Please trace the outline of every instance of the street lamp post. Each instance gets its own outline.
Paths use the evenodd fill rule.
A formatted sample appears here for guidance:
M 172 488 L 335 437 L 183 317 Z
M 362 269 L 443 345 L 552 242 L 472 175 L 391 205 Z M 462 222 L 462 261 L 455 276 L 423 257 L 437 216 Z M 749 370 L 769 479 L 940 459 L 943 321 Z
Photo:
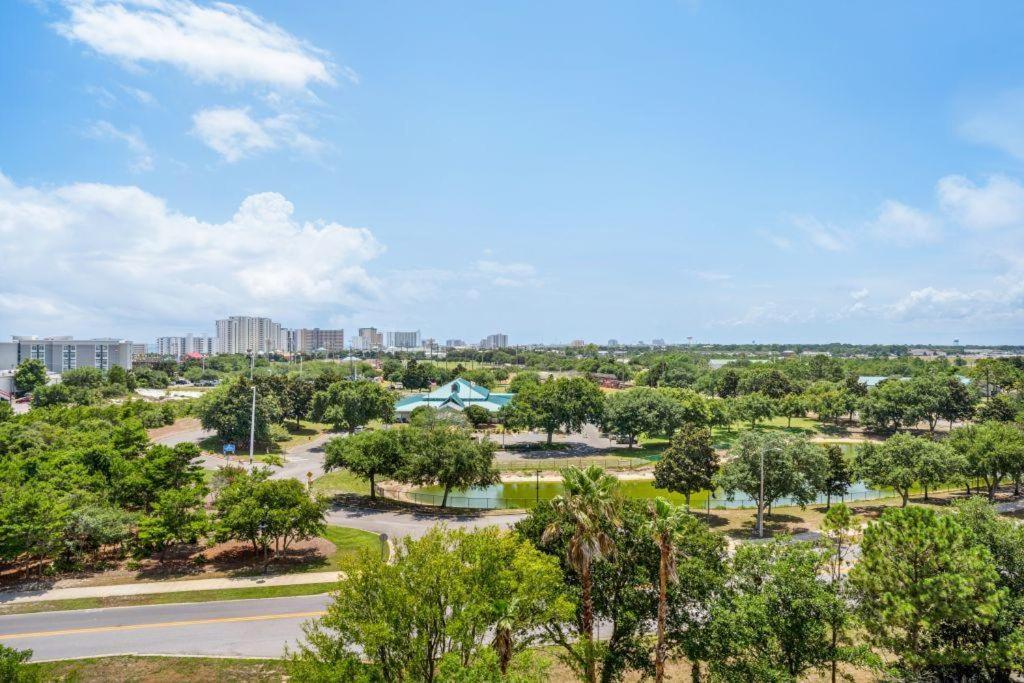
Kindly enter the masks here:
M 759 491 L 758 504 L 757 523 L 758 537 L 763 539 L 763 518 L 764 496 L 764 453 L 762 448 L 759 452 L 759 464 L 760 474 Z
M 249 454 L 249 464 L 253 465 L 254 443 L 256 408 L 256 388 L 253 384 L 252 391 L 252 399 L 251 412 L 250 431 Z

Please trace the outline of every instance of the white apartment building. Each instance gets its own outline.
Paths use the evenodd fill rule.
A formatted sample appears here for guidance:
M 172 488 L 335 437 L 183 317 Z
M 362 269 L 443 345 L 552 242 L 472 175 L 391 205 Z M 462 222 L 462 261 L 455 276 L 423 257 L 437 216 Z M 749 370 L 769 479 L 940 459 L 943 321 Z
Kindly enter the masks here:
M 508 347 L 508 336 L 502 333 L 495 333 L 497 334 L 488 335 L 480 344 L 481 348 L 486 349 L 500 349 Z
M 387 337 L 387 341 L 386 345 L 388 348 L 403 349 L 418 349 L 420 346 L 420 331 L 390 331 L 386 333 Z
M 184 336 L 161 337 L 156 340 L 156 353 L 162 356 L 169 356 L 179 360 L 189 354 L 196 353 L 204 356 L 211 355 L 214 351 L 214 339 L 208 335 L 195 335 L 187 332 Z
M 232 316 L 226 319 L 217 320 L 215 325 L 216 333 L 213 352 L 220 354 L 246 354 L 251 351 L 260 354 L 265 354 L 285 351 L 288 345 L 287 330 L 283 330 L 280 324 L 266 317 Z
M 70 336 L 58 336 L 41 338 L 24 336 L 14 336 L 11 342 L 0 343 L 0 370 L 9 370 L 15 368 L 24 360 L 33 359 L 41 360 L 49 372 L 58 373 L 84 367 L 95 367 L 105 372 L 115 365 L 128 370 L 132 369 L 132 342 L 118 339 L 105 339 L 77 340 Z

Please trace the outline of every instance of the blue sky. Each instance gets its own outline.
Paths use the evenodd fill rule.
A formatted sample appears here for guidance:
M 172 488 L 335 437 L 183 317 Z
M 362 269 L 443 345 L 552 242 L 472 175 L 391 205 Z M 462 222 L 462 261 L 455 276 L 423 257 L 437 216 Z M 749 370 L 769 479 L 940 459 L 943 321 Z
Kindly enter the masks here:
M 1017 3 L 916 3 L 518 2 L 252 2 L 236 5 L 175 0 L 15 1 L 0 4 L 0 239 L 0 333 L 110 335 L 137 338 L 211 329 L 215 317 L 252 313 L 270 314 L 286 325 L 421 329 L 425 337 L 476 339 L 501 329 L 515 342 L 586 340 L 808 341 L 1021 343 L 1024 318 L 1024 6 Z

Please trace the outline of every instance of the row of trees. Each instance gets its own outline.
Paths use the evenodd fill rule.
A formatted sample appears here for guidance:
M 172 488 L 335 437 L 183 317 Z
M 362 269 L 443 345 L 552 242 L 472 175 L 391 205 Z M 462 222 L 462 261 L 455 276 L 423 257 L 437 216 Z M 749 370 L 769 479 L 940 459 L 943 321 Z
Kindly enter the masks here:
M 315 532 L 317 519 L 322 520 L 324 503 L 311 498 L 298 481 L 270 481 L 265 471 L 250 474 L 226 469 L 215 483 L 213 508 L 206 510 L 210 493 L 199 460 L 199 447 L 186 442 L 172 447 L 150 443 L 142 419 L 157 408 L 139 401 L 105 406 L 63 406 L 38 409 L 0 421 L 0 561 L 34 566 L 41 571 L 52 563 L 58 568 L 71 568 L 90 563 L 104 552 L 144 554 L 164 551 L 171 546 L 201 540 L 251 540 L 258 549 L 287 546 L 293 538 Z
M 619 497 L 616 479 L 596 468 L 566 471 L 564 495 L 536 507 L 512 532 L 435 530 L 420 540 L 404 540 L 390 566 L 368 554 L 352 562 L 324 618 L 307 629 L 307 643 L 291 656 L 295 680 L 547 681 L 547 671 L 530 648 L 551 645 L 583 681 L 618 681 L 631 672 L 663 681 L 670 660 L 688 661 L 693 680 L 796 681 L 820 671 L 835 680 L 855 667 L 906 680 L 1007 680 L 1023 668 L 1024 528 L 998 517 L 983 499 L 968 499 L 946 515 L 919 507 L 889 510 L 860 536 L 860 524 L 845 505 L 837 505 L 825 516 L 820 543 L 778 541 L 743 545 L 730 555 L 723 537 L 664 500 L 640 501 Z M 855 545 L 860 544 L 859 559 L 850 570 Z
M 468 429 L 444 420 L 442 415 L 424 414 L 407 428 L 366 431 L 346 437 L 333 439 L 327 443 L 324 465 L 325 472 L 342 467 L 370 481 L 371 498 L 376 497 L 376 483 L 381 477 L 413 485 L 438 484 L 444 487 L 442 506 L 446 506 L 451 490 L 494 484 L 501 479 L 492 464 L 496 446 L 491 440 L 476 440 Z
M 254 386 L 256 390 L 255 413 L 255 442 L 266 445 L 275 439 L 275 425 L 281 431 L 288 420 L 298 424 L 303 418 L 330 424 L 333 429 L 350 433 L 374 420 L 388 422 L 392 419 L 396 395 L 375 381 L 340 379 L 336 374 L 325 373 L 312 377 L 303 377 L 296 374 L 255 376 L 252 380 L 243 377 L 214 389 L 203 396 L 196 411 L 204 428 L 214 430 L 221 442 L 248 442 L 252 420 Z

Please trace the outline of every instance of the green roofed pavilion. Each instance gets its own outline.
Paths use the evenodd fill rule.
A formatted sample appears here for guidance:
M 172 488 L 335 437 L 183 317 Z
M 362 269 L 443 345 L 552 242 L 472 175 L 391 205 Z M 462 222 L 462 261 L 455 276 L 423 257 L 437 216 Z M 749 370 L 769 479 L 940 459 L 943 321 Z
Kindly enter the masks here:
M 407 421 L 412 411 L 421 406 L 427 406 L 441 410 L 445 409 L 461 411 L 471 405 L 477 405 L 495 414 L 513 398 L 514 394 L 492 392 L 488 389 L 461 378 L 440 385 L 429 393 L 406 396 L 397 401 L 395 407 L 395 418 L 399 421 Z

